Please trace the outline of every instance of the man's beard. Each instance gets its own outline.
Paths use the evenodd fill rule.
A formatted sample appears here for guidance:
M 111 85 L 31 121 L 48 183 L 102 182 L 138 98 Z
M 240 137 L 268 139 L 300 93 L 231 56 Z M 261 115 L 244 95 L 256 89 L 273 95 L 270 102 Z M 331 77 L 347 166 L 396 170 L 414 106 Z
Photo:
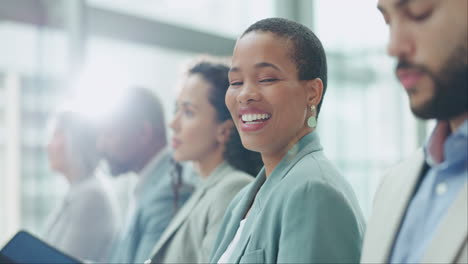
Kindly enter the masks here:
M 468 54 L 465 42 L 460 47 L 456 49 L 450 57 L 446 61 L 440 72 L 436 73 L 431 72 L 428 68 L 423 65 L 414 65 L 404 60 L 400 60 L 397 66 L 397 70 L 405 68 L 417 70 L 428 75 L 434 84 L 434 94 L 432 98 L 421 106 L 417 106 L 411 107 L 412 112 L 419 118 L 426 119 L 448 120 L 457 116 L 467 111 L 468 103 L 468 96 L 467 92 L 468 88 L 468 69 L 467 58 Z

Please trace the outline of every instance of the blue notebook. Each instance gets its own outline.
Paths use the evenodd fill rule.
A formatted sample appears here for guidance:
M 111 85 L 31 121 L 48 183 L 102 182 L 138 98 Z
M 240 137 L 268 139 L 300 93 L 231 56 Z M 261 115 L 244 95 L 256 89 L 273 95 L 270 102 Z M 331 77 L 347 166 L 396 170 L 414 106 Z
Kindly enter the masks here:
M 62 252 L 29 233 L 25 231 L 20 231 L 0 250 L 0 263 L 64 263 L 71 263 L 73 264 L 82 262 Z

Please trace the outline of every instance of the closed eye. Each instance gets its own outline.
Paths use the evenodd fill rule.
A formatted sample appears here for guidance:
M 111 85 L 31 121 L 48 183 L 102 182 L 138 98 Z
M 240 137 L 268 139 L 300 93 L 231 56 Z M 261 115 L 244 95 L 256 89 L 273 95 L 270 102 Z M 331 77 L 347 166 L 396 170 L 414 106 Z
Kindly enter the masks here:
M 268 78 L 260 80 L 260 83 L 269 83 L 277 81 L 279 79 L 273 78 Z
M 417 15 L 411 14 L 408 15 L 414 20 L 417 21 L 423 21 L 427 18 L 432 14 L 432 11 L 428 11 L 430 12 L 425 12 Z
M 230 86 L 240 86 L 244 83 L 242 82 L 232 82 L 231 81 Z
M 429 1 L 415 1 L 408 4 L 408 5 L 404 10 L 407 16 L 411 19 L 418 22 L 421 22 L 425 20 L 431 16 L 434 10 L 434 4 Z

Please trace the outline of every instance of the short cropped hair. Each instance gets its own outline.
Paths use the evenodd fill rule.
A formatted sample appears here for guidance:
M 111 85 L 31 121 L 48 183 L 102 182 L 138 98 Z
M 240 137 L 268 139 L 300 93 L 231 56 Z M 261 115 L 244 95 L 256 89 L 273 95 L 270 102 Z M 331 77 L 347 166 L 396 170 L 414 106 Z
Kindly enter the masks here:
M 269 32 L 286 39 L 292 41 L 292 49 L 290 55 L 297 67 L 298 75 L 299 80 L 312 80 L 319 77 L 323 83 L 323 92 L 321 100 L 317 107 L 317 117 L 320 110 L 327 85 L 327 64 L 325 52 L 321 42 L 315 34 L 310 29 L 303 25 L 293 21 L 282 18 L 268 18 L 259 21 L 253 24 L 245 30 L 241 37 L 245 36 L 247 33 L 256 31 L 265 32 Z

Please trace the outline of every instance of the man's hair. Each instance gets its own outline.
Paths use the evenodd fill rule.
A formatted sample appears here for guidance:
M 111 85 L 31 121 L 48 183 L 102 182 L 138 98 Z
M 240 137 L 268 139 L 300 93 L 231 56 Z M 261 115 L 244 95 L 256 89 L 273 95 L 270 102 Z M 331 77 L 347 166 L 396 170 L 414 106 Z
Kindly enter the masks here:
M 245 30 L 241 37 L 245 36 L 247 33 L 255 31 L 265 32 L 269 32 L 292 42 L 292 49 L 290 53 L 291 58 L 297 66 L 298 76 L 299 80 L 312 80 L 319 77 L 323 83 L 323 92 L 321 100 L 317 107 L 317 117 L 320 110 L 326 90 L 327 84 L 327 65 L 325 52 L 321 42 L 317 37 L 310 29 L 303 25 L 293 21 L 281 18 L 268 18 L 259 21 L 253 24 Z
M 166 142 L 166 124 L 165 122 L 163 106 L 159 98 L 152 92 L 148 89 L 141 87 L 132 87 L 126 91 L 122 99 L 122 104 L 118 109 L 117 117 L 122 120 L 129 123 L 140 122 L 147 122 L 152 126 L 157 139 Z

